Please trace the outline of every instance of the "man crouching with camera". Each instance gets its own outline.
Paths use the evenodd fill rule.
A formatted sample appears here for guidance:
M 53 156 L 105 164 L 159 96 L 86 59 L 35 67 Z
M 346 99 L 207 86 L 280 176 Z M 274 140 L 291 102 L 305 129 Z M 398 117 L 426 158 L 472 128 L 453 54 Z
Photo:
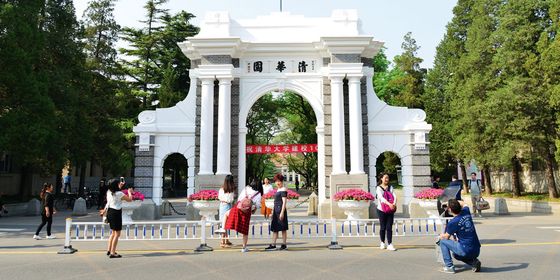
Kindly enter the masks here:
M 454 217 L 447 225 L 445 233 L 441 234 L 438 242 L 441 249 L 444 265 L 442 272 L 449 273 L 455 273 L 455 269 L 451 255 L 452 252 L 454 257 L 472 267 L 472 271 L 476 272 L 480 271 L 481 263 L 478 259 L 480 252 L 481 245 L 479 241 L 469 208 L 465 205 L 463 201 L 459 201 L 455 199 L 449 199 L 447 211 Z

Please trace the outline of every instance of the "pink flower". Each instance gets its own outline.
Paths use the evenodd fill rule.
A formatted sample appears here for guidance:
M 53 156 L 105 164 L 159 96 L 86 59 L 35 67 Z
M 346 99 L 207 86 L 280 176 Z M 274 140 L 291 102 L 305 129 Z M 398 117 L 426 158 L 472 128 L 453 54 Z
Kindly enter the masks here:
M 288 189 L 287 192 L 287 199 L 299 199 L 300 195 L 296 192 Z M 274 199 L 277 189 L 273 189 L 267 193 L 263 195 L 264 199 Z
M 436 199 L 441 196 L 444 192 L 444 190 L 443 189 L 439 189 L 429 188 L 430 189 L 425 189 L 415 194 L 414 197 L 420 199 Z
M 202 190 L 189 196 L 188 198 L 190 201 L 195 200 L 218 200 L 218 191 L 216 190 Z
M 336 193 L 334 196 L 335 201 L 346 200 L 367 201 L 373 201 L 375 198 L 372 194 L 361 189 L 346 189 Z
M 145 198 L 145 196 L 140 192 L 135 190 L 133 196 L 132 194 L 132 199 L 135 200 L 139 200 L 143 201 Z M 128 195 L 128 189 L 124 189 L 122 192 L 126 195 Z

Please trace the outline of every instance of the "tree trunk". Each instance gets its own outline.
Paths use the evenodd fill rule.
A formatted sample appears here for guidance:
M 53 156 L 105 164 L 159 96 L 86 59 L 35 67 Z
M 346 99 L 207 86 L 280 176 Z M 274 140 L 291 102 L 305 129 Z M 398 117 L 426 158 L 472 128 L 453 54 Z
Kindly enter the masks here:
M 463 162 L 461 161 L 459 161 L 459 164 L 461 172 L 463 187 L 463 191 L 465 194 L 469 193 L 469 190 L 467 184 L 467 177 L 466 168 Z
M 27 199 L 31 196 L 32 192 L 32 181 L 30 177 L 32 176 L 31 169 L 27 164 L 23 164 L 21 167 L 20 174 L 20 186 L 19 195 L 22 200 L 26 200 Z
M 554 167 L 553 156 L 550 151 L 547 151 L 545 158 L 546 166 L 546 175 L 548 183 L 547 184 L 548 188 L 549 198 L 558 198 L 558 192 L 557 192 L 555 180 L 554 175 Z
M 60 193 L 62 188 L 63 183 L 62 178 L 62 168 L 56 169 L 59 170 L 56 175 L 55 188 L 55 193 Z
M 78 188 L 78 192 L 79 196 L 82 196 L 84 194 L 84 190 L 86 173 L 86 167 L 87 167 L 86 163 L 84 163 L 80 165 L 80 178 Z
M 514 197 L 519 197 L 521 194 L 521 187 L 519 177 L 519 170 L 520 164 L 518 159 L 515 155 L 512 159 L 512 184 L 513 184 L 512 188 L 512 192 Z
M 493 192 L 492 187 L 490 173 L 490 169 L 487 167 L 483 167 L 484 180 L 485 190 L 485 194 L 489 196 L 492 195 Z

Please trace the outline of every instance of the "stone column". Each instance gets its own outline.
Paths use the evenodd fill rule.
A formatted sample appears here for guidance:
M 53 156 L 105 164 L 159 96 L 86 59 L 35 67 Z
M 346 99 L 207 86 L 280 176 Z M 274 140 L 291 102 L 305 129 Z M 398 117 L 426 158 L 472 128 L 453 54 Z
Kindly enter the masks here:
M 218 136 L 217 143 L 218 141 L 217 156 L 217 170 L 216 174 L 223 175 L 227 175 L 231 174 L 230 165 L 231 167 L 230 161 L 231 155 L 230 151 L 231 147 L 231 96 L 231 78 L 219 78 L 219 82 L 218 121 Z
M 332 174 L 346 174 L 345 157 L 345 142 L 344 119 L 343 85 L 343 76 L 331 76 L 329 78 L 331 82 L 331 103 L 332 125 Z
M 245 186 L 246 166 L 246 139 L 247 129 L 244 125 L 246 124 L 239 124 L 244 126 L 239 128 L 239 142 L 238 140 L 239 146 L 239 165 L 237 166 L 244 168 L 239 168 L 238 173 L 238 194 L 242 191 Z
M 360 82 L 361 76 L 349 76 L 349 118 L 350 162 L 351 165 L 350 174 L 364 174 L 363 165 L 363 144 L 362 121 L 362 107 L 360 87 Z
M 213 174 L 212 165 L 213 167 L 213 110 L 214 78 L 201 78 L 201 112 L 200 135 L 201 140 L 200 143 L 200 159 L 199 157 L 200 164 L 199 175 L 206 175 Z

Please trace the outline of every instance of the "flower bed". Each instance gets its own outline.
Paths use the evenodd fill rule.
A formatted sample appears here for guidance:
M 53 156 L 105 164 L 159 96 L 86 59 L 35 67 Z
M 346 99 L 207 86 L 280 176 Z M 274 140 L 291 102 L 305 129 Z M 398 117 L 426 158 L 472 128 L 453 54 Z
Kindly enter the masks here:
M 289 200 L 295 199 L 299 199 L 300 195 L 296 192 L 288 189 L 287 192 L 287 199 L 291 199 Z M 265 194 L 263 196 L 264 199 L 274 199 L 276 192 L 277 194 L 277 189 L 272 189 L 272 190 Z
M 337 201 L 347 200 L 364 201 L 373 201 L 375 198 L 372 194 L 361 189 L 348 189 L 337 192 L 334 196 L 334 199 Z
M 420 191 L 413 196 L 418 199 L 436 199 L 440 197 L 444 192 L 444 190 L 442 189 L 436 189 L 431 188 Z
M 202 190 L 189 196 L 188 198 L 190 201 L 195 200 L 205 200 L 209 201 L 218 200 L 218 191 L 216 190 Z
M 132 198 L 134 200 L 138 200 L 142 201 L 146 198 L 145 197 L 142 193 L 138 191 L 134 191 L 134 195 L 133 193 Z M 128 195 L 128 189 L 126 189 L 122 191 L 127 197 Z

